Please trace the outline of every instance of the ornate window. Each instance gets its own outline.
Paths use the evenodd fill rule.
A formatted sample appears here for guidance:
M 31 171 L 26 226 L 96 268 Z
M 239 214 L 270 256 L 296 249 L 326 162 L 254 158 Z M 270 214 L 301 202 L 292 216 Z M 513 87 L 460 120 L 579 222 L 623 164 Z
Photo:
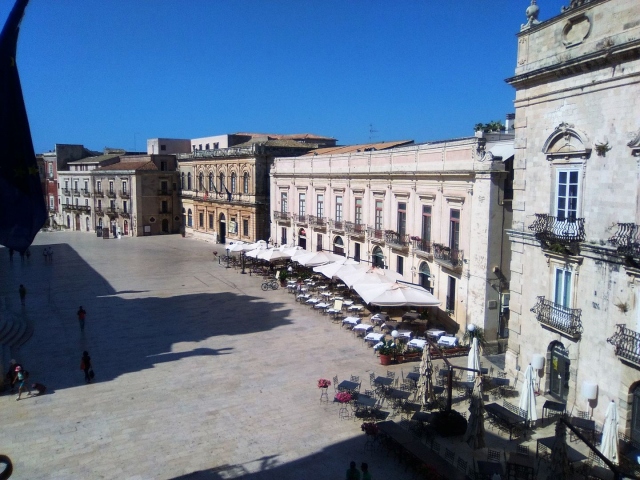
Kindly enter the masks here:
M 243 177 L 243 193 L 248 194 L 249 192 L 249 176 L 248 172 L 244 172 Z
M 585 159 L 590 156 L 592 148 L 591 143 L 585 133 L 575 128 L 574 125 L 562 122 L 547 139 L 542 150 L 547 156 L 547 160 L 578 158 Z
M 237 177 L 235 173 L 236 172 L 232 172 L 231 177 L 231 191 L 232 193 L 236 193 L 236 187 L 237 187 L 236 183 Z

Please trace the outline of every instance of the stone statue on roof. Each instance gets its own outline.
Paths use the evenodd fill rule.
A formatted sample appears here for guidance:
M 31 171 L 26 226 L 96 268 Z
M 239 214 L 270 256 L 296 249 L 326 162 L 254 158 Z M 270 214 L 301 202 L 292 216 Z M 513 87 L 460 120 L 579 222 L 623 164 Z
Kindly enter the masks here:
M 531 0 L 531 4 L 526 10 L 526 15 L 528 19 L 527 23 L 521 25 L 521 31 L 531 28 L 531 27 L 540 23 L 538 19 L 539 12 L 539 8 L 536 0 Z

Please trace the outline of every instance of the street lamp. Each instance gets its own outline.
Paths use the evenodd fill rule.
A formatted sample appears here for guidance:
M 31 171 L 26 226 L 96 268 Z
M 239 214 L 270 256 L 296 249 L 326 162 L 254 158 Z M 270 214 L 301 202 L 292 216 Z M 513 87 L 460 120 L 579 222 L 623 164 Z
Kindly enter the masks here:
M 229 259 L 229 254 L 230 252 L 228 246 L 226 249 L 227 254 L 226 258 L 227 262 L 226 268 L 230 268 L 229 263 L 230 257 Z
M 398 346 L 398 341 L 399 333 L 397 330 L 393 330 L 391 333 L 392 338 L 393 336 L 394 342 L 394 361 L 397 354 Z
M 242 269 L 241 274 L 246 274 L 245 269 L 245 253 L 243 250 L 241 253 Z

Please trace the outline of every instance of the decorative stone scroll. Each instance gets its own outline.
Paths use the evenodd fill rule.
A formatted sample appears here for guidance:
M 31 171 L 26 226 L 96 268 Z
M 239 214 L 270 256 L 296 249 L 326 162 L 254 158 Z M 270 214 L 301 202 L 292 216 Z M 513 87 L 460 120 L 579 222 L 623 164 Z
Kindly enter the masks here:
M 547 160 L 578 158 L 585 159 L 590 156 L 592 149 L 591 143 L 585 133 L 575 128 L 573 124 L 562 122 L 547 139 L 541 151 L 547 155 Z
M 581 14 L 568 20 L 563 29 L 562 34 L 562 43 L 568 48 L 582 43 L 589 35 L 591 28 L 591 22 L 587 15 Z

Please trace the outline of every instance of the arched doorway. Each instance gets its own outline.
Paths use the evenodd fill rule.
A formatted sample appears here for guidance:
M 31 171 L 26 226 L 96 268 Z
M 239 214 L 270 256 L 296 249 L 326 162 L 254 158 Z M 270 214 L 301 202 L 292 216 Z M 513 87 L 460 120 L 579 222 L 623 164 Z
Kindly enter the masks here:
M 75 217 L 75 230 L 80 232 L 81 228 L 80 214 L 76 214 Z
M 90 230 L 90 222 L 89 217 L 86 217 L 85 221 L 86 227 L 86 231 L 89 232 Z
M 550 359 L 550 395 L 566 403 L 568 395 L 570 374 L 569 376 L 570 362 L 568 352 L 560 342 L 553 342 L 549 345 Z
M 167 233 L 169 232 L 168 221 L 167 219 L 163 219 L 162 222 L 162 231 L 163 233 Z
M 432 292 L 431 283 L 430 276 L 431 278 L 430 271 L 429 267 L 427 262 L 421 262 L 419 269 L 419 284 L 424 288 Z
M 306 232 L 304 228 L 301 228 L 298 233 L 298 245 L 302 248 L 306 250 Z
M 632 408 L 631 429 L 630 435 L 633 441 L 640 442 L 640 381 L 632 389 Z
M 69 215 L 68 214 L 66 220 L 67 228 L 70 229 L 71 227 L 71 220 Z
M 226 241 L 226 221 L 224 213 L 220 213 L 219 218 L 219 226 L 218 230 L 219 234 L 218 242 L 224 244 Z
M 382 250 L 379 246 L 377 246 L 373 249 L 372 256 L 372 267 L 385 268 L 384 257 Z
M 124 234 L 125 236 L 128 235 L 129 231 L 129 227 L 128 222 L 126 219 L 124 222 Z
M 99 217 L 98 220 L 98 225 L 101 229 L 103 226 L 103 221 L 102 217 Z
M 337 236 L 334 240 L 333 251 L 334 254 L 345 256 L 344 249 L 344 243 L 341 237 Z

